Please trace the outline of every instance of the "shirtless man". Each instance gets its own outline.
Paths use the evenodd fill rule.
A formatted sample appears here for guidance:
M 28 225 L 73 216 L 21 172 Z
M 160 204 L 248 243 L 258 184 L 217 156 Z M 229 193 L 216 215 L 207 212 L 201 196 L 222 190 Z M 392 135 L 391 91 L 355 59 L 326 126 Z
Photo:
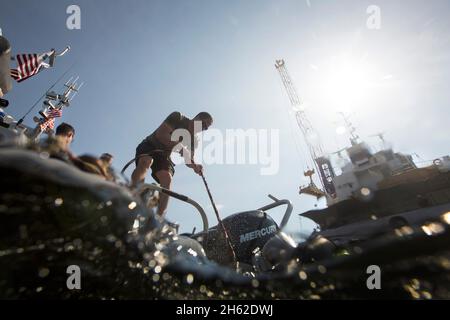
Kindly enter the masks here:
M 185 129 L 190 134 L 192 142 L 196 141 L 195 123 L 200 124 L 200 131 L 207 130 L 213 122 L 212 116 L 206 112 L 201 112 L 192 119 L 187 118 L 179 112 L 172 112 L 155 131 L 141 142 L 136 149 L 136 167 L 131 176 L 132 182 L 132 187 L 136 187 L 144 181 L 149 168 L 152 168 L 152 176 L 163 188 L 170 189 L 173 176 L 175 171 L 173 162 L 171 161 L 170 156 L 174 148 L 182 143 L 182 141 L 172 141 L 172 133 L 178 129 Z M 182 145 L 182 153 L 185 159 L 186 165 L 198 174 L 202 174 L 202 166 L 194 163 L 193 159 L 195 146 L 191 142 L 191 146 Z M 164 216 L 168 203 L 168 196 L 161 193 L 157 212 L 159 216 Z

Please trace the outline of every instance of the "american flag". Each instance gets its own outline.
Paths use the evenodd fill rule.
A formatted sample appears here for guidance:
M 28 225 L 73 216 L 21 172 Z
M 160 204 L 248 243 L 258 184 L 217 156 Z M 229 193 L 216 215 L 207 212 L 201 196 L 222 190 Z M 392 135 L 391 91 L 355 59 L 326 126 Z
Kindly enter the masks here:
M 55 109 L 57 108 L 49 110 L 46 114 L 47 118 L 54 118 L 61 117 L 62 115 L 62 110 L 60 109 Z
M 11 76 L 18 82 L 23 81 L 36 74 L 43 68 L 48 68 L 51 66 L 43 61 L 50 56 L 54 52 L 49 52 L 40 55 L 36 54 L 20 54 L 16 55 L 16 60 L 18 65 L 16 69 L 11 69 L 10 72 Z
M 40 128 L 41 131 L 45 132 L 53 130 L 54 128 L 55 121 L 54 118 L 50 118 L 46 120 L 45 119 L 39 124 Z
M 45 113 L 46 118 L 42 118 L 39 125 L 41 131 L 46 132 L 53 130 L 55 125 L 55 118 L 63 116 L 62 115 L 62 110 L 60 109 L 54 108 L 52 109 L 51 109 Z

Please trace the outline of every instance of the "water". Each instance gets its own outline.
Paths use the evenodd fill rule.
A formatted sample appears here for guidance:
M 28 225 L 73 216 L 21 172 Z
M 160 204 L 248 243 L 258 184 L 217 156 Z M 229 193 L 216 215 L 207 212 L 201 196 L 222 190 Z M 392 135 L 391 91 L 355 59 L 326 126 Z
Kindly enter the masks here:
M 277 265 L 273 271 L 257 274 L 248 269 L 239 273 L 228 267 L 218 265 L 207 258 L 202 250 L 176 234 L 174 229 L 157 221 L 152 212 L 130 194 L 127 189 L 84 173 L 58 160 L 48 159 L 47 155 L 19 149 L 0 149 L 0 173 L 2 180 L 0 190 L 0 298 L 13 299 L 19 298 L 150 299 L 342 299 L 375 298 L 418 299 L 450 298 L 449 218 L 416 228 L 394 230 L 367 243 L 352 245 L 332 254 L 317 251 L 310 256 L 302 253 Z M 368 276 L 365 269 L 374 263 L 382 268 L 382 290 L 368 290 L 366 284 Z M 69 290 L 66 285 L 67 276 L 66 270 L 69 265 L 78 265 L 81 270 L 81 290 Z

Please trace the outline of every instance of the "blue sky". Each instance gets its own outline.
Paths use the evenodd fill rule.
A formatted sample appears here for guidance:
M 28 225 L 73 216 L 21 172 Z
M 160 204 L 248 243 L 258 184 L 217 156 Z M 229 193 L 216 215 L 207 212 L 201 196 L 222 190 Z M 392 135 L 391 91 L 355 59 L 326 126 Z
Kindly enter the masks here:
M 351 115 L 360 135 L 376 147 L 377 140 L 368 136 L 382 131 L 398 152 L 417 153 L 424 161 L 448 154 L 449 118 L 450 23 L 448 19 L 450 5 L 449 1 L 349 1 L 312 0 L 204 1 L 196 0 L 174 1 L 38 1 L 4 0 L 0 7 L 0 27 L 13 46 L 13 53 L 45 52 L 51 48 L 61 49 L 70 44 L 73 49 L 50 70 L 45 70 L 35 77 L 15 86 L 7 96 L 11 104 L 7 111 L 17 118 L 75 61 L 72 75 L 79 75 L 85 85 L 71 107 L 65 111 L 63 120 L 74 125 L 78 131 L 72 148 L 77 154 L 111 152 L 115 157 L 115 167 L 119 170 L 134 154 L 135 146 L 175 109 L 191 117 L 205 109 L 215 117 L 214 127 L 221 129 L 280 129 L 280 172 L 272 176 L 261 176 L 259 165 L 211 165 L 204 169 L 216 202 L 220 204 L 222 216 L 259 207 L 269 202 L 268 193 L 291 200 L 295 206 L 289 229 L 311 228 L 307 221 L 300 224 L 296 214 L 314 208 L 316 200 L 298 195 L 298 186 L 307 182 L 303 176 L 308 156 L 274 64 L 275 59 L 284 58 L 312 122 L 319 132 L 326 150 L 333 151 L 346 145 L 346 135 L 336 135 L 335 128 L 342 125 L 337 114 L 341 110 Z M 200 178 L 183 165 L 177 165 L 173 189 L 197 200 L 207 208 L 212 226 L 216 222 Z M 168 219 L 181 222 L 183 232 L 201 226 L 199 218 L 191 208 L 172 200 L 169 206 Z M 81 7 L 81 30 L 67 30 L 66 25 L 66 7 L 75 3 Z M 366 27 L 367 7 L 373 3 L 381 8 L 381 30 L 370 30 Z M 273 218 L 281 221 L 281 211 L 276 211 Z M 31 124 L 31 115 L 25 123 Z

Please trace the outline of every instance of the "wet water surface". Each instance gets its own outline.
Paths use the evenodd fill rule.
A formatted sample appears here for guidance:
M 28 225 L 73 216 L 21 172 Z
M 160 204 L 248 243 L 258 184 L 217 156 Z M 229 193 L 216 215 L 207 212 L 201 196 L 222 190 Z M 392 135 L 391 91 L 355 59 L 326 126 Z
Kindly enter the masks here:
M 248 268 L 235 269 L 217 264 L 206 257 L 198 243 L 177 235 L 173 228 L 156 220 L 151 212 L 125 188 L 84 173 L 64 163 L 33 152 L 3 149 L 0 155 L 0 172 L 2 179 L 0 195 L 0 298 L 38 298 L 153 299 L 322 299 L 389 298 L 414 299 L 450 298 L 449 218 L 444 214 L 440 220 L 421 226 L 396 229 L 362 244 L 355 244 L 321 257 L 308 257 L 297 247 L 298 255 L 281 262 L 272 270 L 262 273 Z M 369 275 L 366 271 L 369 265 L 379 265 L 382 271 L 382 290 L 368 290 L 366 282 Z M 71 265 L 79 266 L 81 271 L 81 290 L 68 290 L 66 282 L 69 276 L 66 268 Z

